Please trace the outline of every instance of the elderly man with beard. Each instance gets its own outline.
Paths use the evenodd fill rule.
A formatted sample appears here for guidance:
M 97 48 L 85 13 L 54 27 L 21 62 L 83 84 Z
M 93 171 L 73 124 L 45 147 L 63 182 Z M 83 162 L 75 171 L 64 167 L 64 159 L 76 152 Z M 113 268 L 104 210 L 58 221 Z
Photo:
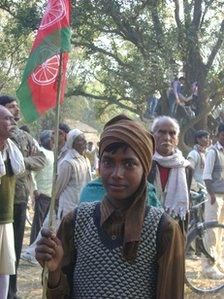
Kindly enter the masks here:
M 154 120 L 151 128 L 156 144 L 156 150 L 153 156 L 153 165 L 150 173 L 148 179 L 155 187 L 157 196 L 160 200 L 162 205 L 167 213 L 176 219 L 180 221 L 180 225 L 183 231 L 185 229 L 183 220 L 186 219 L 189 206 L 189 199 L 186 169 L 189 165 L 189 161 L 184 158 L 181 151 L 177 148 L 179 139 L 178 138 L 180 130 L 178 122 L 173 118 L 166 116 L 160 116 Z

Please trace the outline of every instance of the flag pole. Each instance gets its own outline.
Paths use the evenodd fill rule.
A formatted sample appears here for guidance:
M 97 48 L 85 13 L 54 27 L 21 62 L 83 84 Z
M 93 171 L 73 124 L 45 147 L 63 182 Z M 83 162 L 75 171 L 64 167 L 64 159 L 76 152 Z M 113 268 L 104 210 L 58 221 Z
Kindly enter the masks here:
M 59 67 L 58 78 L 56 102 L 55 113 L 55 124 L 54 145 L 54 156 L 53 173 L 53 177 L 52 190 L 50 206 L 49 211 L 49 215 L 48 228 L 53 231 L 55 231 L 55 212 L 56 196 L 56 192 L 57 170 L 58 148 L 59 130 L 60 108 L 61 89 L 62 77 L 62 71 L 63 53 L 60 53 Z M 42 299 L 46 299 L 47 292 L 48 276 L 49 272 L 46 266 L 45 265 L 43 272 L 43 290 Z

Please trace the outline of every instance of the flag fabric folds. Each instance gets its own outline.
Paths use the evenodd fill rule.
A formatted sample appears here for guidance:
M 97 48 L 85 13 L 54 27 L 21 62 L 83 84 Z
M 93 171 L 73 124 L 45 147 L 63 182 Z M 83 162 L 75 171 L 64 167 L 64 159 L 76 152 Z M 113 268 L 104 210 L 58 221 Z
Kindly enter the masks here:
M 26 121 L 30 122 L 35 120 L 51 108 L 56 107 L 56 101 L 58 85 L 58 79 L 60 60 L 60 53 L 63 53 L 61 62 L 62 68 L 61 93 L 60 103 L 62 103 L 64 99 L 64 94 L 66 78 L 66 69 L 68 58 L 68 53 L 70 49 L 70 0 L 49 0 L 43 17 L 38 30 L 37 35 L 34 41 L 31 52 L 24 71 L 21 84 L 17 91 L 17 95 L 19 99 L 22 112 Z

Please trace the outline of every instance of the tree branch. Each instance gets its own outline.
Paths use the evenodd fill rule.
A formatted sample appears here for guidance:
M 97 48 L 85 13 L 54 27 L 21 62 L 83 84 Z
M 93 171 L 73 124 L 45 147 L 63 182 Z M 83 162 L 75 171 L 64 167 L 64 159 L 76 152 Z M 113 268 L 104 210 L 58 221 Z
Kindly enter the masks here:
M 147 1 L 142 1 L 142 2 L 134 12 L 133 16 L 131 18 L 133 21 L 137 19 L 140 13 L 147 5 L 151 3 L 151 0 L 145 0 Z
M 5 3 L 1 5 L 0 4 L 0 9 L 1 9 L 6 12 L 10 14 L 13 18 L 18 19 L 19 19 L 15 13 L 14 14 L 12 10 L 11 10 L 9 5 Z
M 218 35 L 217 41 L 216 42 L 208 58 L 208 60 L 206 66 L 207 72 L 208 72 L 212 65 L 216 56 L 222 45 L 224 40 L 224 20 L 222 20 L 222 21 Z
M 209 9 L 215 0 L 209 0 L 211 1 L 206 1 L 204 10 L 201 18 L 200 27 L 200 29 L 203 25 L 205 17 Z
M 96 95 L 89 93 L 86 92 L 79 88 L 76 88 L 78 89 L 66 93 L 66 97 L 75 96 L 82 96 L 90 98 L 97 100 L 105 101 L 112 104 L 116 105 L 123 109 L 126 109 L 130 111 L 139 115 L 139 111 L 136 109 L 126 105 L 121 102 L 121 101 L 125 100 L 126 101 L 131 101 L 129 97 L 128 99 L 127 97 L 117 99 L 115 96 L 110 96 Z
M 110 13 L 111 18 L 112 18 L 121 34 L 124 39 L 129 41 L 135 45 L 139 50 L 143 56 L 143 57 L 147 57 L 148 55 L 144 45 L 144 39 L 142 35 L 143 32 L 142 31 L 137 29 L 137 25 L 135 24 L 131 25 L 125 17 L 117 11 L 113 11 L 113 8 Z
M 198 30 L 201 22 L 202 12 L 202 0 L 195 0 L 194 5 L 193 17 L 192 24 L 194 27 L 197 32 Z
M 180 7 L 179 0 L 174 0 L 175 8 L 175 18 L 176 24 L 179 29 L 180 30 L 182 26 L 182 23 L 180 19 Z
M 157 44 L 160 46 L 162 46 L 163 43 L 160 41 L 162 41 L 164 36 L 163 27 L 160 20 L 158 11 L 158 7 L 157 5 L 158 1 L 157 0 L 153 0 L 152 2 L 151 11 L 152 20 L 154 29 L 156 33 Z
M 106 55 L 111 57 L 116 61 L 117 61 L 118 64 L 124 67 L 127 67 L 128 65 L 122 61 L 119 57 L 112 53 L 106 50 L 96 46 L 92 43 L 82 42 L 75 41 L 75 46 L 86 47 L 94 52 L 98 52 Z
M 191 11 L 192 7 L 188 0 L 183 0 L 184 17 L 185 23 L 185 28 L 188 28 L 190 26 L 191 22 Z

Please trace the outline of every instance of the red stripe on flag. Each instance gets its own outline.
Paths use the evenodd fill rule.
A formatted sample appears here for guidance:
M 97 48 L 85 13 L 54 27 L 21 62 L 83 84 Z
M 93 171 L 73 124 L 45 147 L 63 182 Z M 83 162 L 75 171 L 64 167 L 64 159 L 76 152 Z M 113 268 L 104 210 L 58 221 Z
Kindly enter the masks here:
M 49 0 L 47 6 L 46 10 L 42 19 L 40 26 L 38 30 L 37 35 L 32 47 L 32 51 L 38 47 L 46 36 L 51 34 L 55 31 L 62 29 L 60 28 L 69 27 L 70 25 L 70 16 L 71 12 L 70 5 L 70 1 L 66 0 Z
M 58 81 L 58 75 L 60 59 L 60 55 L 54 55 L 41 65 L 38 66 L 35 70 L 28 78 L 28 85 L 32 95 L 32 101 L 36 107 L 38 114 L 42 114 L 48 110 L 56 106 L 57 89 Z M 64 99 L 65 86 L 66 82 L 66 68 L 68 60 L 68 53 L 64 53 L 62 61 L 62 73 L 61 90 L 61 94 L 60 103 L 63 103 Z
M 62 69 L 61 96 L 60 102 L 62 103 L 64 99 L 66 66 L 68 59 L 68 53 L 70 50 L 70 0 L 48 0 L 48 4 L 42 20 L 28 60 L 25 68 L 22 81 L 17 91 L 18 97 L 21 103 L 22 113 L 23 111 L 26 118 L 33 121 L 39 114 L 43 114 L 48 110 L 56 106 L 57 91 L 60 53 L 63 53 Z M 29 116 L 29 109 L 32 110 Z

